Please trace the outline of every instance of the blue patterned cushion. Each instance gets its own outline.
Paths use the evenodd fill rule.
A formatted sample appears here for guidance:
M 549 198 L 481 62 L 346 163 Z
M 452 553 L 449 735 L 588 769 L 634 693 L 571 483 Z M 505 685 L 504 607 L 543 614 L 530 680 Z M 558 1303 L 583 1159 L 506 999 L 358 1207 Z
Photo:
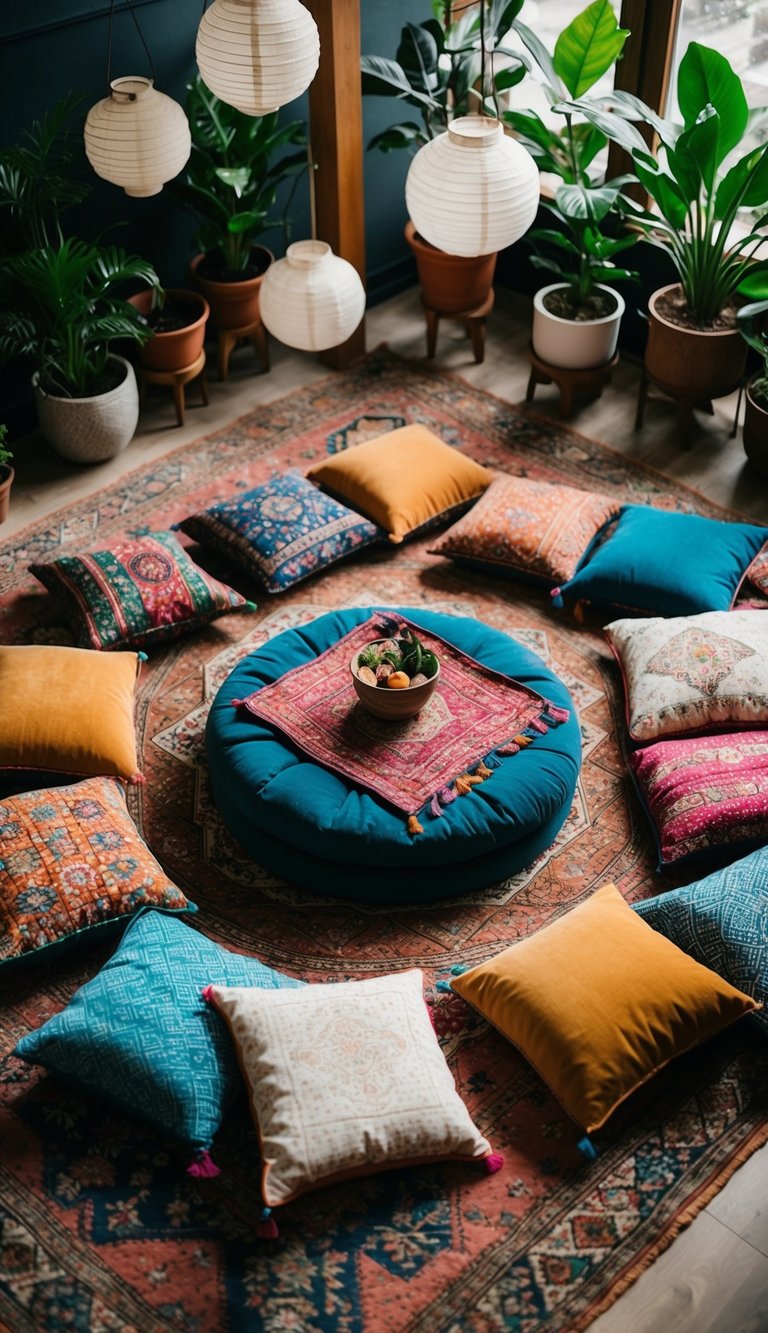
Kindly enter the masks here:
M 226 1026 L 200 995 L 206 984 L 275 988 L 295 987 L 304 984 L 270 969 L 255 958 L 231 953 L 177 919 L 149 910 L 134 919 L 113 956 L 95 977 L 75 993 L 68 1007 L 19 1041 L 13 1053 L 31 1063 L 40 1065 L 89 1092 L 107 1097 L 164 1132 L 171 1132 L 201 1152 L 208 1149 L 226 1108 L 242 1082 Z
M 366 518 L 321 491 L 298 473 L 290 472 L 183 520 L 177 527 L 196 540 L 236 562 L 274 594 L 282 591 L 341 558 L 386 537 L 385 533 Z
M 688 886 L 666 892 L 655 898 L 634 905 L 635 911 L 650 925 L 694 958 L 761 1003 L 768 1001 L 768 846 Z M 754 1013 L 754 1018 L 768 1034 L 768 1010 Z

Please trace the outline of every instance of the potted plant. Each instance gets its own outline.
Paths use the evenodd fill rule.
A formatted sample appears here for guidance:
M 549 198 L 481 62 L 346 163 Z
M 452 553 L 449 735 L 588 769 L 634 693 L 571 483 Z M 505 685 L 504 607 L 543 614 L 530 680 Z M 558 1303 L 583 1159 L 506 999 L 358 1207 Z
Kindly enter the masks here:
M 41 429 L 56 450 L 71 461 L 95 463 L 112 457 L 126 446 L 134 434 L 138 418 L 138 391 L 131 363 L 110 349 L 113 339 L 128 339 L 141 343 L 152 335 L 138 311 L 115 291 L 124 283 L 140 280 L 154 287 L 159 281 L 150 264 L 119 249 L 66 238 L 61 244 L 23 251 L 0 262 L 0 359 L 23 355 L 34 357 L 38 365 L 32 379 Z
M 209 303 L 215 325 L 224 330 L 253 327 L 259 320 L 259 287 L 273 254 L 255 241 L 269 227 L 285 225 L 285 220 L 268 220 L 280 183 L 307 167 L 307 142 L 302 121 L 279 124 L 277 112 L 262 117 L 250 116 L 219 100 L 197 76 L 188 86 L 186 105 L 193 145 L 184 177 L 171 188 L 183 206 L 201 218 L 195 241 L 201 252 L 192 260 L 192 275 Z M 278 151 L 288 145 L 302 145 L 302 151 L 275 158 Z
M 612 111 L 584 110 L 601 129 L 630 152 L 635 174 L 653 202 L 650 210 L 625 197 L 622 205 L 630 221 L 647 239 L 670 255 L 680 280 L 654 292 L 649 301 L 649 336 L 644 365 L 650 377 L 671 395 L 696 402 L 732 392 L 743 375 L 747 347 L 737 328 L 737 309 L 743 299 L 768 297 L 768 261 L 754 258 L 765 238 L 761 228 L 768 195 L 768 145 L 747 146 L 751 118 L 741 82 L 725 57 L 715 50 L 692 41 L 683 56 L 678 72 L 677 97 L 683 119 L 682 125 L 660 117 L 636 97 L 619 91 L 611 96 Z M 659 144 L 653 155 L 631 120 L 645 120 L 657 133 Z M 740 236 L 733 231 L 740 209 L 757 210 Z
M 0 523 L 4 522 L 8 515 L 11 489 L 14 477 L 14 470 L 11 465 L 12 453 L 7 447 L 6 443 L 7 433 L 7 428 L 4 423 L 0 423 Z
M 524 1 L 491 0 L 478 9 L 463 9 L 454 20 L 448 0 L 435 0 L 432 17 L 417 25 L 409 22 L 402 29 L 395 60 L 367 54 L 361 57 L 362 93 L 396 98 L 419 111 L 420 121 L 403 121 L 372 137 L 366 147 L 384 152 L 403 149 L 413 151 L 445 131 L 454 118 L 473 113 L 497 115 L 496 94 L 515 86 L 526 74 L 527 57 L 503 44 Z M 468 311 L 482 306 L 490 294 L 496 266 L 496 253 L 470 258 L 452 255 L 433 246 L 419 236 L 410 220 L 405 227 L 405 238 L 414 253 L 424 302 L 429 307 L 447 313 Z M 485 98 L 479 89 L 486 62 L 492 72 L 490 94 Z M 485 46 L 485 61 L 480 46 Z
M 743 429 L 743 443 L 748 460 L 752 467 L 763 476 L 768 475 L 768 334 L 763 327 L 764 317 L 768 311 L 768 299 L 749 303 L 738 310 L 737 325 L 747 345 L 757 352 L 761 360 L 762 366 L 749 380 L 745 389 L 745 415 Z
M 626 175 L 597 186 L 589 170 L 609 140 L 600 128 L 586 119 L 586 108 L 595 105 L 587 95 L 621 55 L 629 31 L 619 27 L 611 0 L 595 0 L 560 32 L 551 56 L 533 31 L 518 21 L 515 27 L 538 67 L 551 109 L 562 118 L 562 124 L 553 126 L 535 112 L 510 109 L 502 112 L 502 119 L 517 134 L 541 170 L 561 178 L 554 202 L 543 205 L 561 226 L 529 233 L 536 250 L 531 264 L 560 278 L 535 293 L 532 340 L 534 352 L 548 365 L 571 369 L 586 369 L 606 364 L 614 355 L 625 301 L 609 284 L 636 276 L 615 264 L 615 257 L 635 243 L 636 235 L 613 236 L 606 233 L 623 185 L 632 178 Z M 569 99 L 579 99 L 577 113 Z M 537 252 L 543 242 L 549 254 Z
M 140 364 L 150 370 L 173 372 L 183 370 L 195 364 L 203 350 L 206 325 L 210 312 L 210 305 L 200 292 L 184 289 L 164 289 L 159 287 L 151 290 L 146 289 L 128 298 L 144 319 L 151 334 L 147 341 L 139 344 L 138 353 Z

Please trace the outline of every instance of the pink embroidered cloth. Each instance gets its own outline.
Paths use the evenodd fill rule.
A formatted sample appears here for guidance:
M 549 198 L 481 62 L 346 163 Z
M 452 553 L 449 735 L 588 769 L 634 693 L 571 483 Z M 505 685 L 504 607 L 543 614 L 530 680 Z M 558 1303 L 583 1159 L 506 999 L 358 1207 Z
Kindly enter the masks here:
M 480 764 L 480 782 L 498 762 L 497 755 L 512 754 L 568 717 L 568 710 L 553 706 L 532 689 L 478 662 L 443 639 L 398 616 L 396 624 L 412 626 L 424 646 L 436 653 L 440 663 L 440 680 L 434 695 L 416 717 L 398 721 L 377 719 L 367 712 L 357 698 L 349 670 L 354 651 L 391 632 L 391 616 L 384 626 L 384 612 L 359 625 L 316 658 L 296 668 L 239 702 L 252 714 L 270 724 L 313 760 L 378 796 L 407 815 L 413 815 L 430 801 L 433 815 L 462 791 L 461 777 Z

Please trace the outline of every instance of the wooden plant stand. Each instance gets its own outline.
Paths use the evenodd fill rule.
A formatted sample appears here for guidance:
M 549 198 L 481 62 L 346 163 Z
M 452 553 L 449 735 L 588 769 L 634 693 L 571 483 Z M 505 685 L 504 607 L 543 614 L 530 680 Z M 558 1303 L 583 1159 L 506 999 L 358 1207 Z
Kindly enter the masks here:
M 427 338 L 427 356 L 433 359 L 435 355 L 440 318 L 449 318 L 463 322 L 467 333 L 471 340 L 475 363 L 483 363 L 485 351 L 485 319 L 494 306 L 494 293 L 492 288 L 487 298 L 481 305 L 469 311 L 457 312 L 444 312 L 429 306 L 422 300 L 426 318 Z
M 239 341 L 248 341 L 252 344 L 259 360 L 261 373 L 270 371 L 270 360 L 266 329 L 260 320 L 255 323 L 240 328 L 218 331 L 218 369 L 219 379 L 223 381 L 228 378 L 230 356 Z
M 205 371 L 206 358 L 204 349 L 192 364 L 174 371 L 162 371 L 139 366 L 137 372 L 138 376 L 140 403 L 145 404 L 147 384 L 155 384 L 172 387 L 178 427 L 184 425 L 185 409 L 185 385 L 194 380 L 198 380 L 203 404 L 207 406 L 209 401 Z
M 548 384 L 554 382 L 558 386 L 560 394 L 560 416 L 570 418 L 573 413 L 573 399 L 575 393 L 583 393 L 595 397 L 600 397 L 605 384 L 610 382 L 612 373 L 618 362 L 619 356 L 618 352 L 604 365 L 587 369 L 575 369 L 552 366 L 542 360 L 529 344 L 528 358 L 531 365 L 531 371 L 526 393 L 526 402 L 532 402 L 537 384 Z
M 677 393 L 647 374 L 647 370 L 643 368 L 639 387 L 637 408 L 635 422 L 635 430 L 639 430 L 644 423 L 645 409 L 649 391 L 651 387 L 676 404 L 680 444 L 685 450 L 690 447 L 695 418 L 693 410 L 698 409 L 710 415 L 715 415 L 712 400 L 703 400 L 699 397 Z M 740 388 L 732 437 L 735 433 L 741 398 Z

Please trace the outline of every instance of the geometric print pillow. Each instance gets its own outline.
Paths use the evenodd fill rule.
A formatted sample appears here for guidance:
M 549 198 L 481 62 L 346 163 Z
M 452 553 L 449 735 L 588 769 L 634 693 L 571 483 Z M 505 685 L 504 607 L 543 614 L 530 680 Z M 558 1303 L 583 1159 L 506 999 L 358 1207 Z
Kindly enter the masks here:
M 640 741 L 739 724 L 765 726 L 768 722 L 768 616 L 749 610 L 709 612 L 694 616 L 613 621 L 604 631 L 621 669 L 625 687 L 627 724 L 632 740 Z
M 176 637 L 231 611 L 254 610 L 254 604 L 195 565 L 172 532 L 157 531 L 135 539 L 126 539 L 108 549 L 75 556 L 64 556 L 50 563 L 29 565 L 29 571 L 50 591 L 69 620 L 80 647 L 107 650 L 129 646 L 141 648 Z
M 665 936 L 697 961 L 708 967 L 762 1004 L 768 1002 L 768 848 L 763 848 L 696 882 L 634 905 L 634 910 L 651 927 Z M 768 1035 L 768 1008 L 754 1012 L 753 1018 Z
M 386 538 L 386 534 L 367 518 L 324 493 L 297 472 L 288 473 L 189 517 L 175 526 L 194 539 L 235 563 L 272 593 L 279 593 L 344 557 Z
M 42 954 L 46 961 L 69 945 L 116 928 L 146 905 L 173 912 L 198 910 L 168 878 L 138 833 L 127 809 L 122 785 L 113 777 L 94 777 L 78 783 L 11 796 L 0 802 L 0 971 Z
M 302 983 L 272 970 L 255 958 L 232 953 L 172 916 L 150 911 L 136 917 L 124 934 L 114 955 L 93 979 L 79 989 L 65 1009 L 19 1041 L 13 1053 L 30 1063 L 39 1064 L 91 1094 L 104 1097 L 165 1133 L 173 1135 L 195 1148 L 199 1161 L 191 1174 L 217 1174 L 207 1155 L 225 1111 L 242 1083 L 230 1037 L 222 1021 L 200 996 L 208 983 L 274 989 L 299 987 Z
M 497 474 L 487 491 L 464 516 L 438 539 L 430 553 L 495 569 L 548 585 L 564 582 L 572 577 L 607 524 L 623 512 L 621 502 L 607 495 L 512 475 Z

